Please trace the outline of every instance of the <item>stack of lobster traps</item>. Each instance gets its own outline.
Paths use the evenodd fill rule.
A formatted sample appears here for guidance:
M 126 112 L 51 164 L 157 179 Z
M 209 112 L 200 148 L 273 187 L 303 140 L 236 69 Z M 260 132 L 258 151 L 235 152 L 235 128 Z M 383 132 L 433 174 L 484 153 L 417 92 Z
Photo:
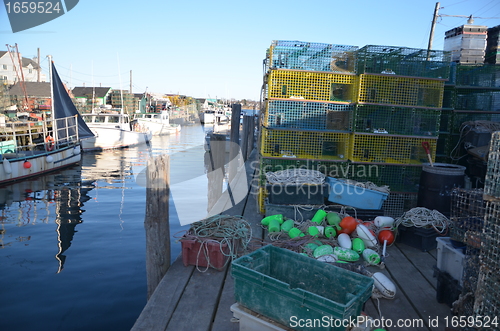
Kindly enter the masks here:
M 363 182 L 369 181 L 380 186 L 389 186 L 392 192 L 385 204 L 387 215 L 400 216 L 404 210 L 415 206 L 422 164 L 435 159 L 445 82 L 449 78 L 451 62 L 447 52 L 398 47 L 369 45 L 362 48 L 354 46 L 292 41 L 273 41 L 266 56 L 263 95 L 265 107 L 262 111 L 262 125 L 259 143 L 260 157 L 260 177 L 259 204 L 261 212 L 265 212 L 265 201 L 270 192 L 266 188 L 266 173 L 292 168 L 304 168 L 321 171 L 328 177 L 340 177 Z

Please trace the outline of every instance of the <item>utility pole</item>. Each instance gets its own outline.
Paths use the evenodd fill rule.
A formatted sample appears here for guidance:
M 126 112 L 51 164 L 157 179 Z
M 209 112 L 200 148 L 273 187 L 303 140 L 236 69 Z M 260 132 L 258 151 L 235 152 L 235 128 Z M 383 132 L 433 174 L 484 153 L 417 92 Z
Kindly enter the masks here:
M 40 82 L 41 71 L 40 62 L 40 48 L 37 48 L 37 66 L 38 64 L 37 73 L 37 82 Z
M 434 32 L 437 19 L 440 6 L 440 4 L 441 3 L 437 2 L 435 8 L 432 23 L 431 27 L 429 40 L 428 47 L 428 56 L 429 58 L 429 54 L 432 49 L 432 45 L 434 36 Z

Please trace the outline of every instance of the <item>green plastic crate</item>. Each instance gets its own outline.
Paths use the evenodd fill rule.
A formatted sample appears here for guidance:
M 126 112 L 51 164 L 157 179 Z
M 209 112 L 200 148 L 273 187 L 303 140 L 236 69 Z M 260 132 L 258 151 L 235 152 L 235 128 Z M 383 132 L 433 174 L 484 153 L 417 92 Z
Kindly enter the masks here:
M 345 330 L 342 321 L 356 318 L 360 313 L 364 304 L 372 294 L 373 282 L 372 278 L 331 265 L 316 260 L 279 247 L 268 245 L 233 261 L 231 270 L 235 283 L 235 299 L 241 305 L 247 308 L 286 326 L 292 327 L 297 330 Z M 296 321 L 319 321 L 319 327 L 300 327 Z

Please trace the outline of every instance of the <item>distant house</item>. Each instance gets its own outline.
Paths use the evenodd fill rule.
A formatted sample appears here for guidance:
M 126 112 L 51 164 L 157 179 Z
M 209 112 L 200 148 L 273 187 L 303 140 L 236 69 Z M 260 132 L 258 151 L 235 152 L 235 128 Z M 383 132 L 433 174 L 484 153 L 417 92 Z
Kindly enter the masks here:
M 46 82 L 32 82 L 26 81 L 24 84 L 26 88 L 26 94 L 28 98 L 29 109 L 33 111 L 40 110 L 46 110 L 50 109 L 51 101 L 51 96 L 50 83 Z M 25 96 L 25 93 L 20 83 L 17 83 L 11 87 L 9 91 L 9 94 L 12 99 L 13 103 L 17 105 L 18 110 L 21 110 L 23 105 L 23 100 Z
M 102 105 L 106 105 L 110 100 L 110 96 L 112 91 L 112 87 L 73 87 L 72 93 L 77 104 L 81 106 L 92 106 L 92 100 L 94 100 L 94 109 Z
M 19 65 L 17 52 L 14 56 L 14 63 L 7 51 L 0 51 L 0 79 L 6 81 L 8 85 L 13 85 L 17 82 L 23 78 L 18 78 L 18 77 L 14 68 L 14 64 L 18 67 Z M 38 82 L 39 66 L 36 61 L 26 58 L 22 57 L 19 52 L 19 57 L 21 57 L 22 70 L 24 77 L 24 82 Z M 40 71 L 40 82 L 44 82 L 47 80 L 45 75 Z

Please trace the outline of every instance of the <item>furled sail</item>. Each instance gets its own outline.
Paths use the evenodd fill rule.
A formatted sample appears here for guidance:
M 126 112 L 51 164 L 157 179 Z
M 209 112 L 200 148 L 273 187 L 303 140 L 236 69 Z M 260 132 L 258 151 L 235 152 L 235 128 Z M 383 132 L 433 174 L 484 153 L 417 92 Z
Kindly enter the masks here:
M 94 135 L 82 118 L 72 101 L 56 70 L 53 62 L 51 63 L 52 75 L 53 101 L 52 99 L 53 116 L 57 123 L 58 128 L 68 126 L 63 123 L 59 123 L 57 120 L 67 117 L 77 115 L 78 131 L 78 135 L 80 139 L 84 139 L 94 137 Z M 67 136 L 74 136 L 76 133 L 74 127 L 69 127 L 68 130 L 62 130 L 58 132 L 58 139 L 63 140 L 67 138 Z

